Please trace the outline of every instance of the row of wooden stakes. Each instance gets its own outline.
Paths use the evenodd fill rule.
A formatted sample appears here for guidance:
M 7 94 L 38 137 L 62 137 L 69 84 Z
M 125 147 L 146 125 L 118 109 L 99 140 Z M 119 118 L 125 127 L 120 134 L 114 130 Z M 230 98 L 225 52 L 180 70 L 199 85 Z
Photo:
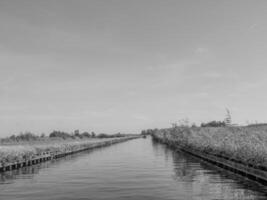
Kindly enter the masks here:
M 36 155 L 29 159 L 19 160 L 15 162 L 10 163 L 6 163 L 4 162 L 0 163 L 0 172 L 10 171 L 13 170 L 33 165 L 50 160 L 51 160 L 59 158 L 72 154 L 91 149 L 98 148 L 111 145 L 117 143 L 137 138 L 138 137 L 126 137 L 128 138 L 123 138 L 115 139 L 107 141 L 99 142 L 90 144 L 90 145 L 84 148 L 80 148 L 75 150 L 76 151 L 58 152 L 44 152 L 38 155 Z

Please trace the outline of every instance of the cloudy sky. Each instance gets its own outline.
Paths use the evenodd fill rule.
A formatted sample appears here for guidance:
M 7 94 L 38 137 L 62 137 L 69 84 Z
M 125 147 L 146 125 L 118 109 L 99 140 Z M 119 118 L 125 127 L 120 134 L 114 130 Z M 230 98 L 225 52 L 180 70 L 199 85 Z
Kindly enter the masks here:
M 31 131 L 37 133 L 48 133 L 53 130 L 72 131 L 76 129 L 99 132 L 114 133 L 118 132 L 139 133 L 141 129 L 166 127 L 182 118 L 187 118 L 192 122 L 198 123 L 213 120 L 223 120 L 225 116 L 225 108 L 230 108 L 234 123 L 259 122 L 267 122 L 267 1 L 257 1 L 175 0 L 131 0 L 109 0 L 103 1 L 83 0 L 22 0 L 0 0 L 0 137 L 24 131 Z

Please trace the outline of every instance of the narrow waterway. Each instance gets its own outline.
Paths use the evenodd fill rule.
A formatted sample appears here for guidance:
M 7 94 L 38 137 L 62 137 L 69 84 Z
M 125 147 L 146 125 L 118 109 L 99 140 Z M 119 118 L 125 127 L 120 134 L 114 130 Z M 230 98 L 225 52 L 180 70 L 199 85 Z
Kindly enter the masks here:
M 161 200 L 176 199 L 187 200 L 194 199 L 198 200 L 221 199 L 267 199 L 266 193 L 265 189 L 255 185 L 227 173 L 218 171 L 217 169 L 181 152 L 176 152 L 161 144 L 153 142 L 150 138 L 144 139 L 140 138 L 100 149 L 84 152 L 53 161 L 44 163 L 38 165 L 0 174 L 0 200 L 83 200 L 87 199 L 98 200 L 106 199 L 111 200 L 130 199 L 139 200 Z

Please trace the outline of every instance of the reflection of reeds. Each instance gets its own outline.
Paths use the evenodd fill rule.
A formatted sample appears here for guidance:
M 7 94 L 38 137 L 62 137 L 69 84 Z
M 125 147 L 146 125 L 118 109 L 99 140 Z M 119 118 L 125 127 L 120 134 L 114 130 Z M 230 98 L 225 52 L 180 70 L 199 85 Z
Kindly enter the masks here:
M 158 131 L 154 133 L 154 137 L 158 137 L 176 144 L 188 147 L 202 152 L 225 157 L 237 160 L 247 164 L 250 164 L 256 167 L 261 166 L 267 167 L 267 126 L 263 126 L 259 127 L 226 127 L 214 128 L 210 127 L 202 128 L 196 127 L 192 128 L 184 127 L 179 127 L 168 129 L 163 129 Z
M 64 153 L 69 152 L 76 151 L 87 148 L 92 147 L 98 143 L 101 142 L 113 140 L 117 140 L 114 138 L 110 138 L 106 139 L 82 139 L 84 140 L 79 139 L 59 140 L 48 140 L 40 142 L 40 141 L 36 142 L 26 143 L 18 144 L 20 143 L 5 145 L 0 145 L 0 159 L 1 163 L 7 163 L 29 159 L 39 154 L 41 154 L 45 152 L 58 153 Z

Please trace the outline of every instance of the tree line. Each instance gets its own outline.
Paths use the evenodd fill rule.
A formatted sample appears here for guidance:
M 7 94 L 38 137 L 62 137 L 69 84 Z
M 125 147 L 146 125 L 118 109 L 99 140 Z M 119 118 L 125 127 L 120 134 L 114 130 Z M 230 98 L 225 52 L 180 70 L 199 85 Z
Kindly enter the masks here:
M 112 134 L 112 135 L 104 133 L 96 134 L 95 132 L 91 132 L 91 133 L 85 131 L 85 132 L 80 133 L 79 130 L 75 130 L 74 133 L 70 133 L 62 131 L 54 130 L 47 136 L 43 133 L 40 135 L 35 134 L 30 132 L 21 133 L 17 135 L 14 134 L 9 137 L 3 138 L 2 137 L 1 142 L 8 142 L 17 141 L 15 142 L 24 141 L 34 141 L 41 140 L 44 138 L 53 138 L 72 139 L 76 139 L 81 138 L 79 139 L 86 138 L 106 138 L 123 137 L 128 135 L 126 134 L 119 133 L 115 134 Z

